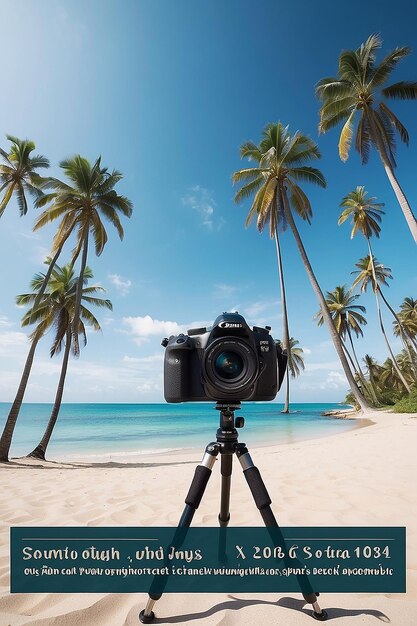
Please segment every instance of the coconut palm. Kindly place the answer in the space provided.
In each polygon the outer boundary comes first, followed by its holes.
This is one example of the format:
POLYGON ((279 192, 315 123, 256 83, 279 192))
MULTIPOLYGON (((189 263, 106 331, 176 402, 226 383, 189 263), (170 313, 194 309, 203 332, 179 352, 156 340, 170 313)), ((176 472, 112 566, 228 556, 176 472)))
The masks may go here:
MULTIPOLYGON (((365 237, 368 246, 369 258, 373 260, 373 253, 370 239, 374 234, 378 239, 381 231, 380 223, 384 212, 382 209, 384 203, 377 203, 375 197, 368 197, 368 194, 363 186, 358 186, 343 198, 340 205, 343 209, 338 221, 339 226, 344 223, 350 218, 352 224, 351 239, 359 232, 365 237)), ((403 327, 400 319, 386 298, 376 281, 378 292, 383 301, 397 322, 405 348, 409 351, 405 329, 403 327)), ((409 354, 410 360, 413 359, 409 354)))
POLYGON ((411 343, 414 349, 417 349, 417 343, 416 339, 417 335, 417 300, 415 300, 411 297, 406 297, 400 306, 400 310, 397 315, 400 320, 400 324, 397 321, 393 322, 394 326, 394 334, 397 336, 401 335, 401 330, 403 330, 411 343))
POLYGON ((49 167, 49 162, 47 158, 41 155, 30 155, 35 149, 35 143, 27 139, 21 140, 11 135, 7 135, 7 139, 11 142, 9 153, 0 148, 0 155, 3 161, 0 165, 0 193, 5 192, 0 203, 0 218, 2 215, 14 193, 15 194, 20 212, 21 216, 26 215, 28 208, 26 192, 38 199, 42 194, 41 188, 43 183, 43 179, 39 175, 36 170, 49 167))
MULTIPOLYGON (((289 351, 290 356, 287 355, 286 384, 286 393, 284 407, 282 413, 289 413, 290 393, 290 389, 289 374, 294 379, 300 375, 301 371, 305 369, 304 359, 303 355, 304 353, 303 349, 299 345, 299 341, 292 337, 289 339, 290 353, 289 351)), ((284 344, 278 339, 275 343, 282 349, 284 344)))
MULTIPOLYGON (((47 310, 44 308, 44 316, 38 319, 37 325, 33 332, 29 335, 30 346, 17 392, 9 412, 0 440, 0 462, 7 462, 13 434, 25 393, 38 343, 50 326, 51 320, 47 314, 47 310)), ((31 283, 32 290, 38 289, 40 275, 36 275, 31 283)))
POLYGON ((382 216, 384 212, 382 209, 385 203, 376 203, 376 197, 367 197, 368 193, 363 186, 357 186, 356 189, 348 193, 341 201, 340 206, 344 209, 339 218, 338 226, 350 219, 352 224, 351 239, 360 231, 368 242, 374 234, 378 239, 381 231, 380 225, 382 216))
MULTIPOLYGON (((293 211, 303 220, 311 223, 312 211, 310 202, 298 182, 310 182, 325 188, 326 184, 322 171, 305 164, 317 159, 321 156, 317 146, 311 139, 297 131, 293 136, 280 122, 265 127, 259 145, 247 141, 241 148, 241 156, 255 162, 256 166, 235 172, 233 179, 234 183, 244 183, 234 198, 236 203, 253 196, 252 204, 246 222, 247 226, 256 215, 260 231, 268 221, 271 237, 278 241, 278 227, 284 228, 287 223, 293 234, 309 279, 322 309, 325 320, 348 381, 361 407, 366 410, 369 406, 359 389, 350 369, 339 337, 335 329, 322 292, 314 273, 293 217, 293 211)), ((285 338, 283 343, 289 346, 289 339, 285 338)))
POLYGON ((417 221, 394 172, 396 166, 395 157, 395 138, 396 132, 402 141, 408 145, 409 137, 405 127, 384 101, 384 99, 417 99, 417 82, 402 81, 386 86, 392 72, 399 62, 411 52, 410 47, 398 47, 387 55, 377 64, 376 53, 381 48, 382 42, 379 35, 373 34, 356 50, 343 51, 339 56, 338 76, 324 78, 316 85, 316 93, 321 101, 319 132, 325 133, 340 122, 345 121, 339 140, 339 154, 342 161, 347 161, 353 135, 355 118, 359 117, 356 130, 355 146, 360 155, 363 165, 368 161, 371 147, 376 148, 386 173, 395 193, 414 239, 417 243, 417 221))
POLYGON ((378 403, 383 402, 383 398, 381 396, 378 383, 379 383, 379 378, 382 368, 374 358, 370 355, 366 354, 363 360, 365 367, 365 373, 368 377, 370 383, 375 393, 376 398, 378 403))
MULTIPOLYGON (((347 356, 352 364, 353 370, 357 372, 358 377, 363 389, 375 404, 376 400, 374 392, 370 389, 364 376, 357 356, 352 336, 352 332, 357 337, 363 337, 363 332, 361 326, 366 325, 367 322, 363 314, 366 313, 366 309, 363 305, 353 304, 359 299, 359 295, 355 294, 344 285, 339 285, 332 291, 326 293, 326 302, 336 329, 340 337, 347 356), (348 339, 352 350, 353 360, 346 345, 346 339, 348 339)), ((324 321, 323 315, 321 309, 316 313, 315 318, 319 327, 323 325, 324 321)))
MULTIPOLYGON (((95 294, 106 291, 103 287, 97 285, 87 286, 88 280, 94 276, 90 268, 84 269, 80 316, 77 331, 74 325, 75 304, 78 280, 75 276, 71 264, 60 267, 56 264, 51 274, 47 290, 35 311, 29 310, 24 317, 21 325, 25 326, 31 323, 33 319, 49 317, 50 321, 49 325, 55 329, 54 339, 50 351, 51 357, 58 355, 65 345, 60 375, 53 407, 47 427, 39 443, 28 456, 40 459, 45 459, 45 453, 57 421, 62 399, 70 352, 76 357, 79 356, 79 343, 74 341, 74 336, 82 334, 85 346, 87 341, 85 325, 89 325, 96 331, 101 330, 100 324, 92 313, 83 303, 100 307, 104 307, 111 310, 112 306, 111 301, 96 297, 95 294)), ((39 289, 44 279, 44 275, 39 275, 33 293, 19 295, 17 301, 19 305, 34 304, 37 294, 36 285, 39 289)))
POLYGON ((402 373, 410 386, 411 387, 416 384, 416 364, 415 355, 410 358, 410 354, 407 350, 403 349, 397 356, 396 354, 396 359, 402 373))
POLYGON ((388 286, 388 279, 392 279, 391 269, 382 265, 371 254, 361 259, 355 264, 358 270, 352 272, 356 277, 353 283, 353 288, 359 285, 362 292, 366 292, 369 285, 372 287, 375 297, 380 328, 390 355, 394 367, 397 371, 398 376, 409 394, 411 390, 399 367, 387 337, 384 326, 379 298, 379 296, 382 292, 380 285, 388 286))
MULTIPOLYGON (((68 184, 55 178, 48 178, 48 187, 52 190, 37 201, 37 207, 48 206, 36 221, 34 228, 36 230, 57 219, 61 219, 53 244, 52 251, 54 255, 51 265, 53 266, 65 242, 71 233, 76 233, 76 246, 71 257, 73 266, 81 253, 81 259, 74 316, 74 324, 76 328, 79 319, 84 271, 87 263, 90 235, 93 237, 96 255, 100 256, 106 244, 108 237, 102 221, 102 216, 115 227, 120 238, 123 239, 124 232, 119 216, 131 217, 132 211, 132 204, 129 199, 117 193, 113 187, 124 177, 116 170, 110 171, 101 165, 101 158, 97 159, 92 166, 87 159, 78 155, 59 163, 70 182, 68 184)), ((45 290, 49 277, 46 273, 43 288, 45 290)), ((33 308, 35 310, 42 292, 42 288, 33 308)), ((78 343, 78 338, 75 334, 73 342, 78 343)))
POLYGON ((404 377, 399 375, 398 370, 398 365, 399 364, 395 365, 393 360, 389 358, 383 363, 380 374, 379 380, 382 390, 389 390, 397 393, 399 398, 403 395, 405 390, 404 377))

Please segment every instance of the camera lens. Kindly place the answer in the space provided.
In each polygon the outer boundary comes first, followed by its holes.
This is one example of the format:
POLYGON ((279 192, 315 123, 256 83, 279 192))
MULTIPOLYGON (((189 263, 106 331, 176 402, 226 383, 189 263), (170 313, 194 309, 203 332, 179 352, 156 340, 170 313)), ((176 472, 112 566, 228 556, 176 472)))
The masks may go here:
POLYGON ((213 397, 233 396, 237 399, 251 389, 257 377, 259 369, 258 358, 251 345, 242 338, 226 336, 218 338, 211 343, 205 353, 203 361, 203 374, 206 381, 211 386, 210 393, 213 397))
POLYGON ((216 372, 219 376, 228 380, 233 379, 237 377, 242 373, 244 366, 243 360, 240 355, 234 352, 230 351, 223 351, 215 358, 214 368, 216 372))

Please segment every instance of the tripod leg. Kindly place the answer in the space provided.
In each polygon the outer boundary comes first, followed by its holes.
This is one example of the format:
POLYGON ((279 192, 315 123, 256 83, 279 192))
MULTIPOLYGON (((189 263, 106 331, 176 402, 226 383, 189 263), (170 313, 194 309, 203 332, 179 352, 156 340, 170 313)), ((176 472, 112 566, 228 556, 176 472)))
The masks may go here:
POLYGON ((233 454, 222 454, 221 459, 221 495, 220 512, 218 517, 220 526, 224 527, 228 525, 230 518, 230 512, 229 508, 230 504, 230 496, 231 482, 232 468, 233 454))
MULTIPOLYGON (((239 444, 236 448, 236 452, 244 473, 244 475, 256 504, 260 512, 266 527, 275 530, 270 533, 271 538, 276 546, 282 547, 285 552, 285 541, 275 517, 270 506, 272 502, 258 469, 254 464, 248 451, 245 444, 239 444)), ((297 576, 298 581, 305 601, 313 606, 313 617, 320 621, 325 621, 328 617, 326 611, 322 610, 317 601, 317 595, 313 590, 309 581, 305 576, 297 576)), ((290 565, 295 566, 295 562, 290 565)))
MULTIPOLYGON (((186 504, 179 522, 177 530, 174 537, 173 544, 179 546, 185 537, 186 530, 190 525, 195 512, 199 505, 212 472, 212 468, 219 452, 219 446, 215 443, 210 443, 207 447, 201 463, 197 466, 187 495, 185 499, 186 504)), ((155 579, 149 592, 149 597, 145 608, 139 613, 139 618, 142 623, 151 623, 155 617, 153 610, 156 601, 160 599, 167 581, 167 575, 162 582, 161 579, 155 579)))
MULTIPOLYGON (((220 512, 218 516, 220 527, 225 528, 228 526, 230 519, 230 500, 231 478, 232 472, 233 454, 221 454, 221 491, 220 512)), ((220 563, 227 563, 226 546, 226 530, 220 534, 218 549, 218 557, 220 563)))

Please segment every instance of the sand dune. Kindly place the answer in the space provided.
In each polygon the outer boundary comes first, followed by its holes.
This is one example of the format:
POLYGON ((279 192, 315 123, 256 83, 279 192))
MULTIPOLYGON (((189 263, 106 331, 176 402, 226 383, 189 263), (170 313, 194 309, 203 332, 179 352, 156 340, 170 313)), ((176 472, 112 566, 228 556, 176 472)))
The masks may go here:
MULTIPOLYGON (((290 444, 252 449, 252 455, 266 482, 279 523, 284 526, 403 525, 407 527, 407 594, 322 594, 320 601, 333 623, 347 626, 386 623, 395 626, 414 626, 417 622, 417 499, 415 495, 417 480, 417 419, 412 416, 377 412, 372 417, 374 424, 338 435, 290 444)), ((85 463, 47 463, 19 460, 0 466, 1 507, 0 512, 0 626, 132 626, 138 624, 138 615, 146 599, 146 594, 8 594, 8 534, 10 525, 83 525, 92 526, 177 525, 195 464, 200 461, 202 451, 141 457, 140 462, 91 464, 85 463)), ((298 595, 278 594, 166 594, 156 605, 157 623, 232 626, 283 624, 287 626, 311 624, 310 608, 298 595)), ((261 525, 261 520, 238 465, 233 475, 231 525, 261 525)), ((220 482, 219 471, 216 465, 205 496, 194 518, 194 525, 217 525, 220 482)))

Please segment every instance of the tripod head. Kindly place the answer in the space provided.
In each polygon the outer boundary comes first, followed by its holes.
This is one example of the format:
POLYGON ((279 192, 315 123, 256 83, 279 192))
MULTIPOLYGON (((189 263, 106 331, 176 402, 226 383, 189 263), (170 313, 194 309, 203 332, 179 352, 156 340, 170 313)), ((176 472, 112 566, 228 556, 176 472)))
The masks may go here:
POLYGON ((221 437, 229 440, 232 438, 237 440, 237 433, 236 428, 243 428, 244 424, 244 417, 235 417, 234 412, 240 409, 241 405, 241 402, 229 403, 217 402, 215 406, 216 410, 220 411, 220 426, 217 432, 217 438, 221 437))

